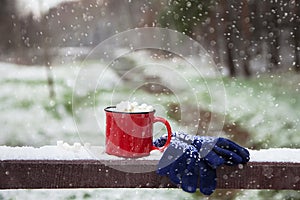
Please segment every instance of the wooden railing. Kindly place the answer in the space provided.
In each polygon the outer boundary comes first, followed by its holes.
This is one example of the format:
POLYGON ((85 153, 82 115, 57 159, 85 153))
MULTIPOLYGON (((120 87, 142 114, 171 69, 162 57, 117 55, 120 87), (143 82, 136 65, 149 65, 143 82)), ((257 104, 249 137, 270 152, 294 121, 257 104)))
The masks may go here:
MULTIPOLYGON (((158 160, 138 160, 132 159, 128 160, 124 159, 105 160, 82 160, 78 159, 74 160, 11 160, 7 159, 0 161, 0 189, 27 189, 50 188, 171 188, 178 187, 169 182, 168 177, 162 177, 156 174, 155 170, 158 160)), ((217 171, 217 188, 222 189, 277 189, 282 190, 287 189, 300 190, 300 163, 288 162, 250 162, 245 165, 234 166, 232 167, 226 166, 220 167, 217 171)))

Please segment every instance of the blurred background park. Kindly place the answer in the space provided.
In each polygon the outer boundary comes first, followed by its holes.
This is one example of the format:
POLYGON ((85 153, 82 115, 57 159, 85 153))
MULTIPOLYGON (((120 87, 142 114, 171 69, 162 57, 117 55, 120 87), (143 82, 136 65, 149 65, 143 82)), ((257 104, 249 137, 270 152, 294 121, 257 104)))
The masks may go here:
MULTIPOLYGON (((226 1, 214 0, 148 0, 144 1, 130 0, 79 0, 75 1, 17 0, 0 0, 0 145, 21 146, 30 146, 55 145, 58 140, 70 142, 88 142, 94 145, 104 145, 104 107, 128 98, 129 94, 138 100, 155 103, 157 112, 170 121, 174 129, 185 126, 195 134, 210 134, 215 131, 220 131, 225 136, 251 149, 272 148, 281 147, 300 148, 300 2, 296 0, 230 0, 226 1), (99 45, 114 35, 137 28, 156 27, 175 30, 199 43, 212 60, 211 64, 196 66, 201 76, 193 71, 186 60, 164 49, 141 49, 132 51, 118 58, 112 63, 106 63, 97 52, 99 45), (82 67, 90 69, 84 78, 87 84, 96 71, 105 71, 99 85, 92 87, 83 87, 85 92, 78 94, 78 77, 82 76, 82 67), (184 74, 185 80, 191 88, 187 88, 184 83, 164 79, 170 73, 160 66, 168 66, 178 73, 184 74), (91 124, 90 108, 99 113, 98 124, 91 124), (196 96, 197 102, 192 97, 177 101, 176 96, 196 96), (146 64, 153 71, 136 67, 146 64), (196 112, 196 119, 191 115, 179 115, 183 112, 188 114, 196 112), (221 84, 223 93, 217 92, 221 84), (172 93, 171 87, 177 91, 172 93)), ((162 199, 168 198, 191 199, 207 198, 213 199, 300 199, 300 191, 217 191, 211 198, 187 194, 177 190, 147 190, 140 192, 133 190, 125 190, 117 194, 112 194, 111 190, 89 190, 75 191, 69 190, 56 193, 58 199, 102 199, 151 198, 162 199)), ((23 190, 21 191, 0 191, 0 199, 18 199, 24 196, 30 198, 43 198, 54 191, 41 191, 23 190)), ((130 46, 114 44, 110 48, 117 53, 121 51, 128 52, 130 46)), ((148 41, 136 41, 142 44, 148 41)))

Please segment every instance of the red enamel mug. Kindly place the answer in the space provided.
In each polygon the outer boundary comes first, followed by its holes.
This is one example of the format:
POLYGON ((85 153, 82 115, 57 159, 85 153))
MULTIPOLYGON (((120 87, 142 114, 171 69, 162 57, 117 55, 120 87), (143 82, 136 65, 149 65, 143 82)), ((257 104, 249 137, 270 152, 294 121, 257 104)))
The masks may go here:
POLYGON ((171 136, 171 127, 169 123, 166 119, 159 117, 154 116, 155 110, 148 112, 120 112, 115 110, 116 108, 115 106, 111 106, 104 109, 106 116, 106 153, 122 157, 130 158, 148 156, 151 150, 155 150, 156 149, 162 151, 170 144, 171 136), (159 148, 153 146, 153 124, 157 122, 161 122, 166 126, 168 134, 168 138, 165 145, 159 148))

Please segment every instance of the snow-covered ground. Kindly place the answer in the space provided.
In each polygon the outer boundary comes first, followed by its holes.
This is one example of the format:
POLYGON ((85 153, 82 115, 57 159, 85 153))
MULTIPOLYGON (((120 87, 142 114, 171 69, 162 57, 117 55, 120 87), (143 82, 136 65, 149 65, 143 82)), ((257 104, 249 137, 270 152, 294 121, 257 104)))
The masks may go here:
POLYGON ((193 196, 178 189, 116 189, 69 189, 65 190, 59 190, 59 192, 56 190, 8 190, 0 192, 0 199, 10 199, 14 200, 31 199, 38 199, 40 200, 49 198, 49 197, 53 200, 65 200, 84 199, 91 200, 89 199, 106 200, 124 200, 126 199, 131 200, 135 199, 152 200, 156 200, 169 199, 171 198, 181 200, 191 200, 195 199, 193 196))
MULTIPOLYGON (((171 73, 165 72, 162 76, 162 70, 157 72, 155 76, 163 77, 171 75, 174 81, 167 79, 162 81, 168 88, 172 88, 173 95, 155 94, 148 94, 140 88, 145 82, 141 78, 130 83, 126 82, 116 74, 114 70, 101 63, 94 62, 86 63, 90 75, 83 80, 87 83, 96 77, 99 70, 103 72, 97 86, 91 87, 78 81, 80 77, 82 66, 78 64, 53 67, 52 71, 55 81, 55 88, 56 96, 55 100, 49 99, 46 72, 44 67, 25 67, 0 62, 0 122, 1 128, 0 145, 29 145, 34 146, 55 145, 58 140, 65 140, 71 143, 78 142, 84 143, 88 142, 94 145, 104 145, 104 138, 105 118, 103 109, 108 106, 124 100, 135 100, 153 105, 156 110, 156 115, 169 119, 174 130, 183 128, 166 114, 168 105, 174 102, 179 104, 182 110, 190 104, 225 115, 226 120, 237 123, 252 134, 250 143, 263 148, 285 147, 294 148, 299 147, 300 113, 296 111, 300 108, 300 97, 299 93, 300 87, 300 76, 293 74, 285 74, 270 76, 263 75, 249 80, 207 77, 199 77, 199 74, 192 73, 193 69, 186 67, 182 63, 173 61, 165 62, 164 66, 176 66, 171 73), (181 70, 188 72, 178 75, 181 70)), ((193 127, 184 127, 188 132, 193 132, 193 127)), ((130 73, 138 77, 140 72, 133 71, 130 73)), ((155 73, 149 69, 145 73, 155 73)), ((182 117, 191 113, 181 113, 182 117)), ((155 125, 160 130, 161 126, 155 125)))
MULTIPOLYGON (((152 58, 142 53, 128 56, 138 67, 140 63, 148 63, 147 67, 142 74, 139 68, 135 68, 121 78, 113 69, 100 62, 94 61, 87 61, 83 64, 77 63, 53 67, 52 71, 55 81, 56 100, 49 99, 46 72, 43 66, 27 67, 4 63, 0 63, 0 145, 19 146, 32 146, 37 148, 46 145, 56 145, 58 141, 63 140, 70 144, 77 143, 84 144, 88 143, 92 146, 104 146, 104 135, 105 121, 103 109, 122 100, 135 100, 153 105, 156 110, 156 115, 168 118, 174 131, 183 127, 166 115, 166 108, 170 102, 179 102, 182 109, 187 104, 195 104, 209 110, 223 114, 227 120, 237 123, 248 131, 251 135, 248 143, 260 148, 274 148, 278 147, 299 148, 300 134, 300 93, 300 76, 290 73, 274 75, 260 75, 251 79, 231 79, 214 75, 205 76, 205 66, 200 73, 191 67, 186 66, 186 62, 177 59, 161 60, 152 58), (161 82, 173 91, 172 95, 146 93, 141 88, 145 81, 142 77, 159 77, 161 82), (88 74, 81 81, 83 65, 87 70, 88 74), (97 80, 97 86, 89 86, 89 80, 97 80), (137 78, 130 81, 125 79, 129 77, 137 78), (102 77, 96 77, 100 69, 102 77)), ((166 190, 120 189, 116 192, 112 189, 98 189, 93 190, 14 190, 0 191, 0 199, 43 199, 51 196, 51 199, 170 199, 199 199, 198 195, 191 195, 178 190, 170 189, 166 190)), ((234 199, 258 199, 263 191, 239 191, 234 199)), ((272 193, 272 199, 283 199, 288 197, 288 193, 272 193)), ((156 125, 156 137, 165 131, 162 126, 156 125)), ((291 193, 290 197, 299 198, 299 193, 291 193)), ((218 193, 213 197, 221 198, 218 193)), ((191 127, 185 127, 188 131, 191 127)))

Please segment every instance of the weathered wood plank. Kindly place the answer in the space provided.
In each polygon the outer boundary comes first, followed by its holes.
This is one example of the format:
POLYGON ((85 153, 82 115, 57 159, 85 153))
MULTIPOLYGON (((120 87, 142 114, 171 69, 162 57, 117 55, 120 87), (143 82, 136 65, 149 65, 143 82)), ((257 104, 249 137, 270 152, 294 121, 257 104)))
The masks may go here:
MULTIPOLYGON (((170 183, 167 177, 158 176, 155 171, 157 160, 136 160, 131 160, 39 160, 10 160, 0 161, 0 189, 28 189, 51 188, 144 188, 172 188, 177 187, 170 183)), ((228 166, 220 167, 217 171, 219 189, 287 189, 300 190, 300 163, 261 162, 249 162, 249 164, 230 167, 228 166)))

